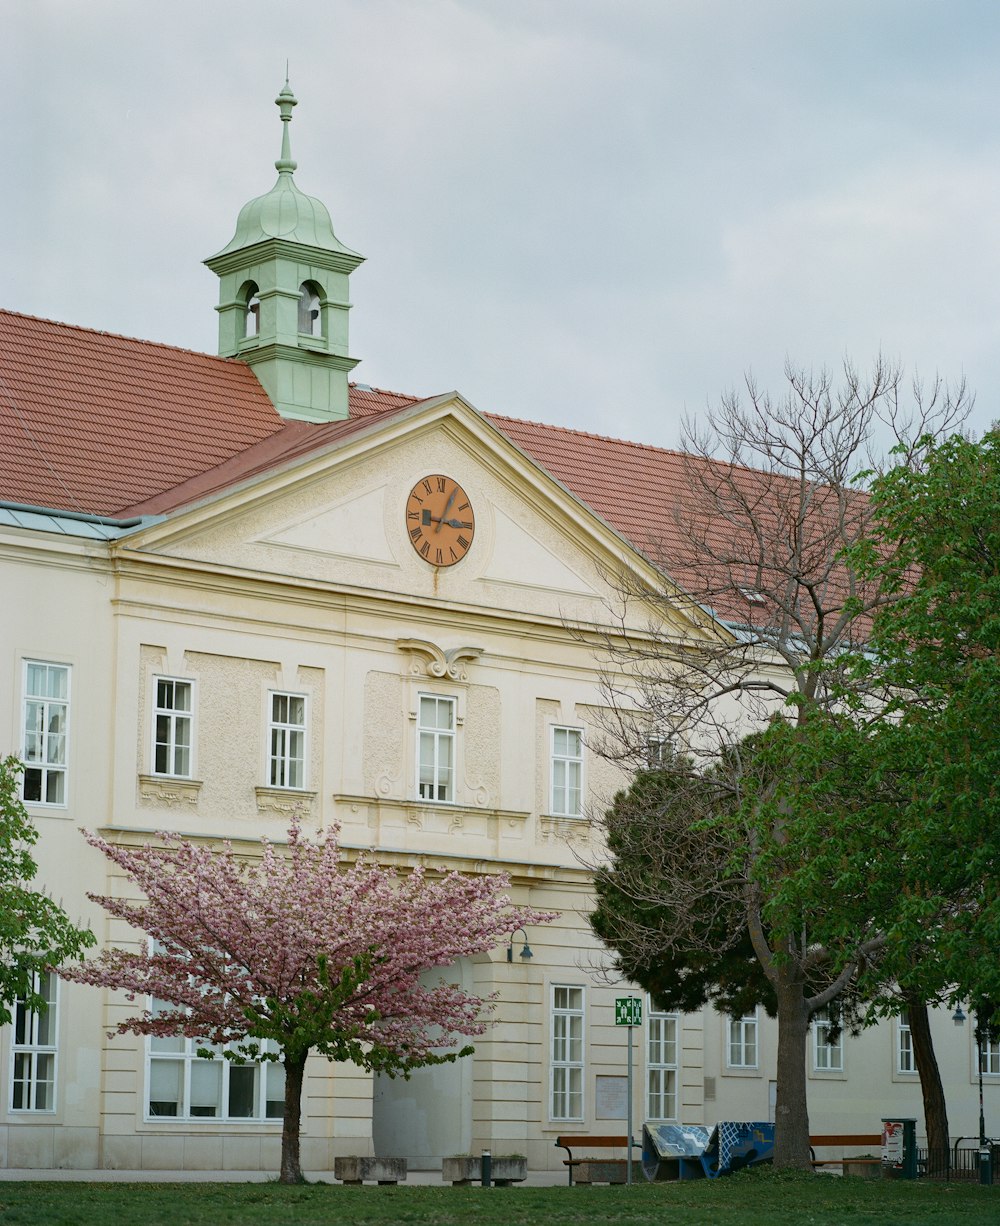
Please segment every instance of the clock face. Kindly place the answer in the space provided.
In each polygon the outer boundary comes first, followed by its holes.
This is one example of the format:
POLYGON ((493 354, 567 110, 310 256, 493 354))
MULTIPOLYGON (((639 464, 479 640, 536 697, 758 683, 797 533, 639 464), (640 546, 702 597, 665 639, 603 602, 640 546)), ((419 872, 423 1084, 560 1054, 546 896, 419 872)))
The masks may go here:
POLYGON ((437 474, 425 477, 416 483, 407 498, 405 514, 406 528, 413 548, 430 565, 444 567, 453 565, 465 557, 473 541, 475 530, 475 519, 469 498, 460 485, 450 477, 437 474))

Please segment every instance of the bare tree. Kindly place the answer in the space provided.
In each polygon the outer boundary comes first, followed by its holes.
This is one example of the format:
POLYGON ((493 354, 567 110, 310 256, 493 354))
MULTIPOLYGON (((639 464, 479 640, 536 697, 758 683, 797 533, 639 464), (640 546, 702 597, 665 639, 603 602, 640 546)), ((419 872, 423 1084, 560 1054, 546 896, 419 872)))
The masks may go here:
MULTIPOLYGON (((809 1019, 851 987, 859 970, 877 956, 881 943, 876 899, 865 897, 865 874, 839 868, 870 802, 844 712, 839 663, 864 644, 882 595, 852 562, 868 539, 871 513, 861 478, 885 464, 876 447, 883 441, 893 464, 916 462, 926 436, 940 437, 958 428, 972 405, 964 384, 950 391, 939 379, 903 398, 900 368, 879 359, 865 376, 846 361, 840 379, 787 366, 785 395, 775 400, 748 376, 744 395, 730 393, 703 421, 685 425, 684 497, 658 535, 639 543, 674 585, 658 590, 622 578, 620 619, 606 641, 605 698, 609 714, 603 752, 641 764, 651 738, 671 738, 702 763, 728 764, 713 777, 728 796, 717 810, 727 816, 727 837, 715 850, 725 861, 725 902, 730 909, 737 893, 740 932, 727 938, 731 945, 746 937, 774 993, 779 1027, 776 1162, 784 1166, 809 1166, 805 1055, 809 1019), (711 624, 710 632, 688 642, 677 639, 678 612, 711 624), (753 730, 781 725, 770 747, 749 735, 753 730), (636 602, 651 610, 641 634, 632 630, 636 602)), ((658 900, 673 916, 669 934, 658 933, 665 956, 696 949, 708 929, 689 878, 665 862, 659 880, 658 900)), ((711 914, 720 898, 710 889, 703 902, 711 914)), ((686 760, 680 754, 662 764, 667 771, 686 760)), ((860 709, 878 695, 858 694, 860 709)), ((650 877, 641 886, 649 904, 650 877)))

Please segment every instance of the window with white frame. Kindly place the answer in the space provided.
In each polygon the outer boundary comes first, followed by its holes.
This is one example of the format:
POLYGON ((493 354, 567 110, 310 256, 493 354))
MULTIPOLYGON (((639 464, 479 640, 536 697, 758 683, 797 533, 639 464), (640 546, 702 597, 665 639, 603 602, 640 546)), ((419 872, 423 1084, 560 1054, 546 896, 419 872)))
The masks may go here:
POLYGON ((551 1118, 558 1120, 583 1120, 583 1098, 584 1056, 584 989, 578 986, 552 985, 551 1043, 551 1118))
POLYGON ((758 1064, 758 1024, 756 1014, 749 1014, 738 1018, 730 1018, 728 1024, 728 1067, 732 1069, 756 1069, 758 1064))
MULTIPOLYGON (((223 1121, 281 1119, 284 1113, 284 1065, 279 1061, 247 1061, 241 1064, 224 1058, 226 1048, 182 1036, 162 1037, 151 1036, 148 1041, 147 1112, 149 1118, 186 1120, 214 1119, 223 1121), (198 1049, 214 1052, 214 1058, 199 1056, 198 1049)), ((171 1005, 154 999, 152 1005, 153 1014, 173 1009, 171 1005)), ((263 1052, 277 1052, 274 1044, 270 1040, 259 1043, 263 1052)))
POLYGON ((189 779, 192 773, 193 681, 163 677, 156 677, 153 728, 153 770, 155 774, 189 779))
POLYGON ((271 786, 281 788, 304 788, 306 777, 306 696, 272 691, 270 696, 269 731, 269 759, 268 778, 271 786))
POLYGON ((45 1009, 31 1010, 21 998, 14 1002, 11 1050, 10 1109, 14 1111, 50 1112, 55 1110, 55 1097, 57 1046, 57 978, 54 972, 33 973, 32 988, 46 1004, 45 1009))
POLYGON ((25 802, 64 806, 67 802, 68 729, 70 689, 70 666, 27 660, 24 664, 23 748, 22 755, 25 766, 22 782, 22 794, 25 802))
POLYGON ((651 770, 659 770, 668 765, 673 756, 673 741, 669 738, 655 735, 651 735, 646 737, 646 767, 651 770))
POLYGON ((649 1001, 647 1028, 647 1118, 654 1120, 673 1120, 677 1118, 678 1030, 678 1018, 676 1014, 654 1011, 649 1001))
POLYGON ((909 1023, 908 1013, 904 1010, 896 1020, 896 1050, 897 1060, 896 1064, 897 1072, 906 1074, 917 1073, 912 1035, 909 1023))
POLYGON ((552 727, 551 779, 551 811, 553 815, 568 816, 581 816, 583 800, 583 735, 581 729, 568 727, 552 727))
POLYGON ((813 1052, 813 1067, 815 1072, 843 1072, 843 1033, 827 1011, 823 1010, 814 1015, 812 1022, 813 1052))
POLYGON ((456 698, 426 694, 420 694, 418 700, 418 797, 424 800, 451 802, 455 799, 454 780, 456 711, 456 698))
POLYGON ((980 1047, 981 1057, 981 1071, 984 1076, 1000 1076, 1000 1037, 995 1032, 995 1028, 991 1028, 990 1032, 983 1040, 980 1047))

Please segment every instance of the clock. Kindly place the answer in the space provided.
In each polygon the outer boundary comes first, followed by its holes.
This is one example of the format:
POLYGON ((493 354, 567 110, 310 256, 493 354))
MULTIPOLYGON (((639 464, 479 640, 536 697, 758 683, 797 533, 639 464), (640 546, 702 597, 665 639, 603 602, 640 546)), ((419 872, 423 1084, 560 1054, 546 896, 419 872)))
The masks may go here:
POLYGON ((469 497, 456 481, 444 475, 434 474, 423 478, 414 485, 406 501, 405 523, 411 544, 418 554, 431 565, 441 567, 454 565, 465 557, 471 547, 475 532, 475 519, 469 497))

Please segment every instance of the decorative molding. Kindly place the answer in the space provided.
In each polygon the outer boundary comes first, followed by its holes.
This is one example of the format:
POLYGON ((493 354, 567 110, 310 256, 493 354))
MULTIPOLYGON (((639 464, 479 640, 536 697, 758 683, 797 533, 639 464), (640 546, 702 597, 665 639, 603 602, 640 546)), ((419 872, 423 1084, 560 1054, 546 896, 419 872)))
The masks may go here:
POLYGON ((184 804, 192 806, 197 805, 199 793, 203 785, 203 781, 155 775, 140 774, 138 778, 139 782, 139 796, 141 801, 166 804, 171 807, 184 804))
POLYGON ((273 812, 283 815, 290 815, 298 811, 306 811, 311 815, 317 793, 312 791, 264 786, 259 786, 255 788, 256 803, 258 812, 273 812))
POLYGON ((411 638, 396 639, 397 648, 416 657, 411 661, 410 671, 412 675, 425 675, 436 678, 448 678, 455 681, 466 681, 468 677, 466 662, 477 659, 482 653, 484 649, 480 647, 464 646, 447 649, 442 649, 430 641, 411 638))
POLYGON ((584 818, 562 817, 544 815, 539 817, 539 831, 541 839, 544 843, 560 842, 568 844, 589 844, 591 840, 590 822, 584 818))

